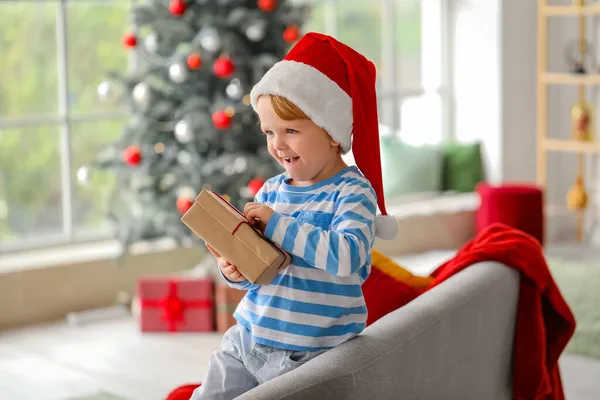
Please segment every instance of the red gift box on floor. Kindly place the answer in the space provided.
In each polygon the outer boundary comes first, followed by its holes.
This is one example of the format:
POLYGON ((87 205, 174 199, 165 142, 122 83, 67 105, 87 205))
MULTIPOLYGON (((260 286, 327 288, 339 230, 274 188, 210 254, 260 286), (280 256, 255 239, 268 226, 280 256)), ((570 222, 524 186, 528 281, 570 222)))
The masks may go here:
POLYGON ((140 328, 142 332, 201 332, 214 331, 214 282, 210 277, 190 278, 172 278, 143 278, 138 280, 138 293, 140 308, 140 328))
POLYGON ((216 325, 217 331, 223 333, 236 324, 237 322, 233 316, 236 308, 246 294, 246 291, 229 287, 225 282, 220 282, 216 284, 215 290, 216 316, 216 325))

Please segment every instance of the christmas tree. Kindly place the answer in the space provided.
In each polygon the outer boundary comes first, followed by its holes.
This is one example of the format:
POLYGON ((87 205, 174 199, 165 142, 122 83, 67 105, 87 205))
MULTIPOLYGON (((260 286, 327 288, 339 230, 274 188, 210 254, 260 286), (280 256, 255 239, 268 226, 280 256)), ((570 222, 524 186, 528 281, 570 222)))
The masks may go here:
POLYGON ((109 79, 98 87, 99 96, 106 101, 120 99, 126 103, 131 113, 130 122, 118 141, 101 153, 95 167, 114 170, 117 180, 108 208, 125 251, 131 243, 170 236, 180 243, 198 239, 180 220, 202 188, 208 188, 228 197, 235 206, 242 209, 246 202, 251 201, 266 179, 281 172, 280 166, 269 155, 249 98, 251 88, 273 64, 281 59, 300 36, 300 29, 310 10, 307 4, 282 0, 147 0, 132 9, 132 28, 123 38, 124 49, 134 52, 136 63, 134 71, 128 75, 109 73, 109 79))

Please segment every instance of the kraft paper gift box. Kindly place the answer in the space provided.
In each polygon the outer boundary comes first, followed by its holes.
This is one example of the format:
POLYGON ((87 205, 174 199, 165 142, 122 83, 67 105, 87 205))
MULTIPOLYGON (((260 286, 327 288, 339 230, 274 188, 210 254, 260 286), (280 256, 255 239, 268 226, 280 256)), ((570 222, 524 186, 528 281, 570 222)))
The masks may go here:
POLYGON ((140 310, 139 324, 141 332, 205 332, 214 331, 214 281, 211 277, 193 278, 159 277, 146 277, 138 280, 137 288, 140 310))
POLYGON ((242 213, 218 194, 204 188, 196 198, 194 203, 181 219, 183 223, 218 252, 223 257, 238 269, 245 278, 252 283, 266 285, 270 283, 280 270, 288 266, 291 260, 291 256, 266 238, 253 227, 248 222, 242 213))

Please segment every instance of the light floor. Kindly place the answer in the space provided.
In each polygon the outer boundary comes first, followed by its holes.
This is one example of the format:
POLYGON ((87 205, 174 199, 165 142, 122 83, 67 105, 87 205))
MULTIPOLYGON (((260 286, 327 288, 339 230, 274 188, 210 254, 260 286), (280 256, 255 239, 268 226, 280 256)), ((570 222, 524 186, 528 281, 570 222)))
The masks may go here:
MULTIPOLYGON (((129 400, 162 400, 170 390, 181 384, 200 381, 205 371, 211 352, 219 347, 220 334, 140 334, 133 319, 122 318, 95 323, 85 326, 70 326, 63 324, 32 328, 0 334, 0 400, 57 400, 76 399, 104 392, 113 394, 129 400)), ((600 362, 574 356, 562 356, 561 365, 567 400, 600 400, 600 362)))
MULTIPOLYGON (((127 317, 94 323, 86 326, 72 326, 61 324, 29 328, 24 330, 0 333, 0 400, 72 400, 89 397, 101 392, 110 393, 120 397, 97 397, 92 400, 163 400, 169 391, 181 384, 198 382, 203 378, 211 352, 219 348, 221 334, 140 334, 134 320, 127 317)), ((600 361, 565 354, 560 362, 567 400, 600 400, 600 361)), ((439 263, 452 256, 453 252, 433 252, 412 257, 400 257, 397 261, 418 273, 428 274, 439 263)), ((597 257, 597 252, 586 252, 579 249, 557 247, 548 252, 555 256, 563 256, 570 259, 579 258, 597 257)))

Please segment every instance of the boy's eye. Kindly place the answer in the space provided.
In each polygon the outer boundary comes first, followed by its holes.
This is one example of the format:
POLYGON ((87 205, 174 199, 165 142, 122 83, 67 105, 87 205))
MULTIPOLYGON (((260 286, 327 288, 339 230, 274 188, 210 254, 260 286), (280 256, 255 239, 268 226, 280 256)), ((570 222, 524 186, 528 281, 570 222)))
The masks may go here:
POLYGON ((269 136, 273 134, 273 132, 271 131, 264 131, 263 134, 269 136))
POLYGON ((294 129, 286 129, 286 133, 288 133, 293 134, 298 132, 294 129))

